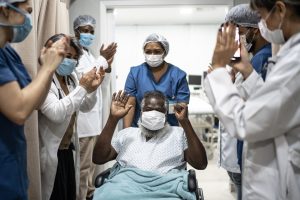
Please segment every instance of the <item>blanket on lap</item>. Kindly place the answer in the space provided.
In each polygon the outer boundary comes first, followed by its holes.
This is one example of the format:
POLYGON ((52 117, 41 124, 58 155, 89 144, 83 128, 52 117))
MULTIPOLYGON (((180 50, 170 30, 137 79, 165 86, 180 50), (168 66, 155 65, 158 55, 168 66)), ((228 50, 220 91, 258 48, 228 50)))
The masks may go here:
POLYGON ((157 200, 161 199, 176 200, 182 199, 191 200, 195 200, 196 198, 195 194, 188 191, 188 185, 187 180, 188 172, 185 170, 173 170, 168 173, 163 175, 141 170, 136 168, 124 168, 115 165, 112 169, 111 174, 105 182, 101 187, 96 189, 93 200, 148 200, 153 199, 157 200))

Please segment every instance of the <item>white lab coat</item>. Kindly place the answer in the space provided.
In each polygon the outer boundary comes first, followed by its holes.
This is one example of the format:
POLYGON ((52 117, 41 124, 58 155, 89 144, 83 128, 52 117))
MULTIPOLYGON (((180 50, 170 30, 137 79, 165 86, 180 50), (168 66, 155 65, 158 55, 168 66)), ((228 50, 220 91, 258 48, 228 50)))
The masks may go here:
POLYGON ((299 104, 300 100, 300 32, 289 39, 276 56, 270 59, 267 76, 265 83, 255 71, 244 81, 242 85, 244 92, 248 94, 249 98, 245 103, 241 98, 236 87, 232 83, 230 77, 225 69, 217 69, 208 75, 205 81, 205 89, 209 99, 216 113, 230 134, 245 141, 244 151, 243 176, 243 200, 296 200, 300 199, 300 108, 299 104))
MULTIPOLYGON (((102 130, 103 126, 102 122, 103 106, 102 99, 103 101, 102 91, 109 87, 110 81, 110 74, 105 74, 105 77, 103 81, 96 91, 97 91, 97 101, 94 107, 91 111, 87 113, 79 112, 79 114, 77 120, 77 128, 78 136, 79 138, 88 137, 99 135, 102 130)), ((100 68, 101 65, 105 70, 108 66, 108 64, 104 57, 100 56, 96 59, 94 57, 91 53, 84 49, 83 50, 83 54, 80 59, 79 62, 78 66, 76 68, 76 72, 79 78, 81 77, 82 73, 85 73, 89 71, 94 67, 100 68)))
MULTIPOLYGON (((87 91, 82 87, 78 85, 78 81, 75 73, 72 73, 72 77, 75 82, 75 85, 72 84, 68 86, 70 92, 66 97, 55 74, 54 77, 55 84, 52 82, 50 90, 43 104, 40 108, 39 115, 39 124, 40 148, 40 157, 42 192, 42 200, 46 200, 50 199, 54 184, 58 161, 57 154, 60 143, 66 131, 73 113, 79 111, 79 109, 86 112, 92 109, 96 102, 96 93, 87 94, 87 91), (63 97, 59 101, 59 94, 58 89, 63 97)), ((76 191, 79 192, 79 143, 77 134, 74 127, 74 134, 72 140, 76 150, 74 155, 76 179, 76 191)))
POLYGON ((240 168, 238 164, 237 149, 237 139, 233 137, 225 130, 224 126, 220 123, 219 132, 218 149, 219 157, 218 161, 218 165, 223 168, 227 171, 235 173, 241 173, 240 168))
MULTIPOLYGON (((219 134, 218 147, 219 157, 218 162, 219 166, 223 168, 227 171, 235 173, 241 173, 239 163, 238 165, 237 145, 237 138, 234 137, 229 134, 222 123, 220 123, 219 130, 219 134)), ((243 78, 241 74, 237 73, 234 85, 235 84, 237 88, 240 88, 241 83, 243 82, 243 78)), ((246 99, 245 95, 242 91, 238 90, 241 97, 245 99, 246 99)))

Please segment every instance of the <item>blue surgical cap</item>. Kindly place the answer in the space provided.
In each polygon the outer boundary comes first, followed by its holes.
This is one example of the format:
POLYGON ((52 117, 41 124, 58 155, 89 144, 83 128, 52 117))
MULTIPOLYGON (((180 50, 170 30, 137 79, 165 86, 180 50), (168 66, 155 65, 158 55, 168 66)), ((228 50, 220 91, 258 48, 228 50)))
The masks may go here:
POLYGON ((161 44, 165 51, 165 55, 167 55, 169 51, 169 44, 165 37, 164 37, 161 35, 154 33, 153 33, 149 35, 146 39, 143 45, 143 50, 147 44, 151 42, 159 42, 161 44))
POLYGON ((91 26, 94 28, 96 24, 96 20, 91 16, 87 15, 81 15, 79 16, 74 20, 73 25, 74 30, 76 30, 78 27, 90 25, 91 26))
POLYGON ((257 28, 258 26, 258 22, 260 21, 260 17, 257 12, 252 10, 249 5, 250 4, 240 4, 230 9, 225 18, 226 23, 227 22, 231 21, 242 27, 250 27, 257 28))

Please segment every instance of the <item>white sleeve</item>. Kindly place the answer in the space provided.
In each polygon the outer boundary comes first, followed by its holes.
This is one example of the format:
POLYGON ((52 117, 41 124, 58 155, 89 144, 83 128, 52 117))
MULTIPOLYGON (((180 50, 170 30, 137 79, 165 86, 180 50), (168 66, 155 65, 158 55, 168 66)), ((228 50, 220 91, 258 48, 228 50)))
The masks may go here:
POLYGON ((96 92, 97 94, 97 88, 95 91, 91 93, 86 95, 80 106, 80 111, 85 113, 90 111, 95 105, 97 101, 97 97, 96 92))
POLYGON ((240 96, 236 88, 232 83, 230 77, 225 69, 217 69, 210 73, 205 80, 205 91, 216 113, 230 135, 251 142, 260 141, 276 137, 283 134, 292 127, 299 125, 295 117, 300 115, 299 100, 300 102, 300 74, 298 69, 292 68, 288 70, 283 68, 286 66, 299 66, 299 63, 285 63, 279 64, 278 62, 277 71, 269 75, 267 80, 263 85, 251 94, 250 98, 245 102, 240 96))
POLYGON ((122 136, 121 132, 123 131, 118 131, 120 132, 115 132, 112 138, 111 144, 112 146, 119 155, 120 150, 122 146, 121 138, 122 136))
POLYGON ((188 144, 186 134, 183 130, 183 134, 181 135, 183 135, 182 139, 183 145, 183 150, 186 151, 184 150, 188 149, 188 144))
POLYGON ((106 88, 110 87, 111 75, 111 73, 105 73, 105 75, 104 79, 101 84, 100 86, 102 89, 106 89, 106 88))
POLYGON ((120 130, 122 131, 116 132, 115 132, 112 138, 111 144, 113 148, 114 148, 117 153, 119 153, 124 145, 125 139, 128 133, 132 128, 133 127, 129 127, 127 128, 120 130))
POLYGON ((245 81, 241 73, 238 73, 237 75, 235 84, 241 97, 245 100, 247 100, 250 96, 252 94, 259 88, 264 84, 264 82, 260 75, 254 70, 253 71, 247 79, 245 81))
POLYGON ((45 100, 40 109, 40 110, 47 118, 56 123, 60 123, 62 120, 63 122, 67 115, 68 116, 72 115, 75 111, 78 111, 83 99, 87 93, 87 92, 83 87, 79 86, 78 86, 66 96, 64 98, 60 99, 59 98, 58 90, 54 83, 52 81, 51 86, 51 87, 47 96, 45 100))
POLYGON ((102 56, 100 56, 96 59, 95 64, 96 68, 97 66, 97 69, 99 69, 101 65, 104 69, 107 69, 108 68, 108 64, 106 59, 102 56))

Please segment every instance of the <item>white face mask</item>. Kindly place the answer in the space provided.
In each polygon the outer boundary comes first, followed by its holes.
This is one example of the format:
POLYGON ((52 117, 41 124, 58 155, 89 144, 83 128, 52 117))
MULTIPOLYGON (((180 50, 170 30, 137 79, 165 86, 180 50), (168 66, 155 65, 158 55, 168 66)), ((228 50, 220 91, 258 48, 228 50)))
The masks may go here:
POLYGON ((163 59, 163 55, 165 54, 157 55, 149 54, 145 54, 145 60, 149 66, 153 67, 157 67, 161 65, 162 64, 164 60, 163 59))
POLYGON ((142 112, 141 119, 141 125, 146 128, 150 130, 157 130, 162 129, 165 125, 165 114, 155 110, 151 111, 142 112))
POLYGON ((271 13, 275 7, 270 11, 270 12, 266 18, 267 19, 261 19, 259 23, 258 24, 259 29, 261 34, 263 38, 267 40, 268 42, 276 44, 284 44, 285 42, 284 36, 283 32, 281 28, 282 24, 282 20, 278 28, 272 31, 267 26, 266 21, 269 17, 271 13))

